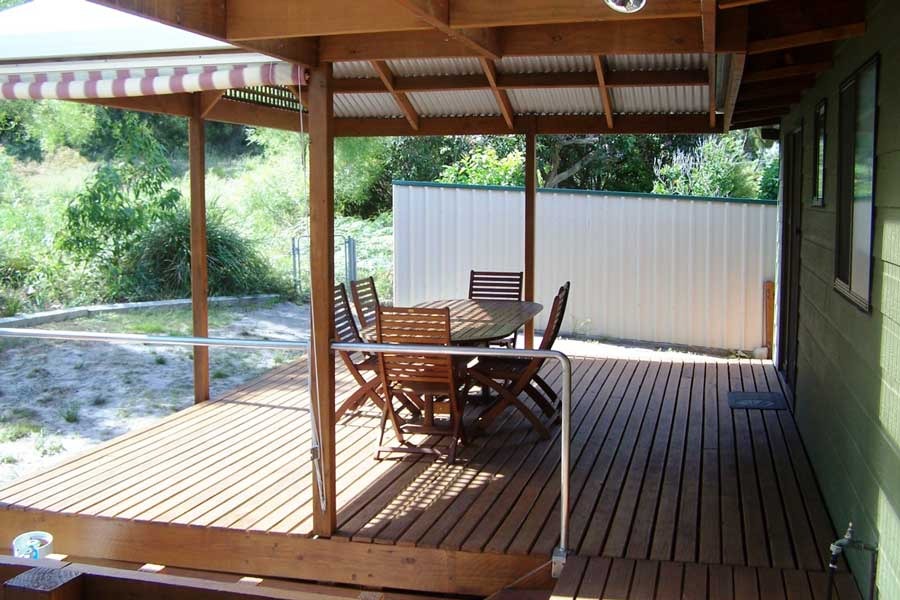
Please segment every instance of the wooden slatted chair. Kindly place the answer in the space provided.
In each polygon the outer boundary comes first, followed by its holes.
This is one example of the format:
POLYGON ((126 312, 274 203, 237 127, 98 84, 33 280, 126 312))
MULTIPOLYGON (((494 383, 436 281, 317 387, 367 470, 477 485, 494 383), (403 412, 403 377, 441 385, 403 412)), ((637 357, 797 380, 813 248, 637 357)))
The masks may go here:
MULTIPOLYGON (((450 436, 448 460, 451 464, 455 461, 457 445, 465 440, 462 425, 464 407, 457 380, 456 362, 452 356, 381 352, 377 355, 385 399, 376 459, 384 452, 407 452, 429 454, 441 454, 436 448, 415 446, 407 441, 407 434, 418 433, 450 436), (414 396, 423 399, 424 417, 421 423, 401 422, 392 400, 400 398, 414 396), (389 419, 401 446, 384 447, 384 430, 389 419), (448 426, 440 427, 434 422, 435 413, 448 415, 448 426)), ((377 342, 385 344, 418 344, 450 346, 451 341, 449 309, 381 307, 376 314, 377 342)))
MULTIPOLYGON (((529 420, 542 438, 548 439, 549 432, 538 416, 519 399, 519 395, 524 392, 530 397, 546 416, 554 417, 558 409, 557 395, 549 385, 540 377, 539 372, 546 359, 523 359, 495 357, 478 358, 478 362, 467 370, 470 379, 481 386, 495 390, 500 395, 495 403, 485 410, 480 417, 480 427, 485 428, 509 406, 514 406, 529 420)), ((569 293, 570 283, 566 282, 559 290, 553 302, 547 326, 542 337, 540 349, 551 349, 557 337, 563 321, 569 293)))
POLYGON ((366 328, 374 325, 380 304, 374 280, 371 276, 368 278, 351 282, 351 289, 354 303, 361 327, 366 328))
MULTIPOLYGON (((359 385, 359 389, 346 399, 336 410, 335 419, 338 420, 350 410, 358 410, 369 398, 383 411, 384 404, 383 400, 376 390, 381 382, 377 375, 378 363, 375 355, 362 353, 352 353, 344 351, 338 351, 348 370, 359 385), (364 372, 372 372, 375 376, 368 380, 363 376, 364 372)), ((335 324, 334 340, 344 343, 362 343, 362 339, 351 311, 345 285, 342 283, 334 286, 334 302, 335 324)))
MULTIPOLYGON (((523 289, 523 272, 499 272, 470 270, 469 299, 476 300, 502 300, 521 301, 523 289)), ((515 347, 518 331, 506 338, 491 342, 490 346, 511 348, 515 347)))

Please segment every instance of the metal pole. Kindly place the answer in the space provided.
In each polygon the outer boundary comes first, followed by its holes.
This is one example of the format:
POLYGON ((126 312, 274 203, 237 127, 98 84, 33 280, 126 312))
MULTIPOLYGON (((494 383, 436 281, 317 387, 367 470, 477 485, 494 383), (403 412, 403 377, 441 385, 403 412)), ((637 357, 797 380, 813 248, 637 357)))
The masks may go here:
POLYGON ((347 236, 344 241, 345 274, 346 280, 346 284, 349 286, 351 282, 357 280, 356 242, 354 238, 347 236))

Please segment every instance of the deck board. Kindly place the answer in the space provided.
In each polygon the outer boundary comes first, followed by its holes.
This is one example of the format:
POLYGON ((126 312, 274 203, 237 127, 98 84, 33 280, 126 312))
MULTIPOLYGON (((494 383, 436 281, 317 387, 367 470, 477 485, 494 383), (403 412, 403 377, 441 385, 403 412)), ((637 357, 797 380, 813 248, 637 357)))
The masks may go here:
MULTIPOLYGON (((760 597, 808 597, 813 589, 809 572, 822 572, 825 546, 835 536, 793 418, 787 411, 731 410, 726 403, 728 390, 781 391, 781 382, 770 362, 746 360, 673 361, 609 359, 574 359, 572 423, 571 549, 583 557, 581 573, 569 574, 571 596, 598 590, 630 597, 760 597)), ((12 532, 33 516, 34 523, 79 521, 79 527, 136 527, 174 545, 183 532, 230 532, 277 546, 323 541, 312 539, 310 440, 306 362, 301 360, 274 370, 216 400, 178 412, 145 429, 122 436, 0 490, 0 535, 12 532)), ((496 569, 527 572, 550 554, 557 541, 559 512, 559 426, 551 426, 551 440, 540 440, 520 414, 510 409, 488 431, 462 448, 456 466, 424 456, 392 455, 381 461, 372 460, 380 415, 367 407, 337 423, 338 534, 328 542, 328 553, 344 544, 397 548, 446 561, 455 554, 511 558, 496 569)), ((209 569, 254 569, 253 561, 238 564, 223 555, 210 557, 209 569)), ((113 544, 98 551, 104 560, 134 560, 113 544)), ((355 388, 348 374, 338 370, 338 402, 355 388)), ((548 365, 544 377, 559 390, 560 369, 548 365)), ((343 582, 340 572, 322 576, 343 582)))

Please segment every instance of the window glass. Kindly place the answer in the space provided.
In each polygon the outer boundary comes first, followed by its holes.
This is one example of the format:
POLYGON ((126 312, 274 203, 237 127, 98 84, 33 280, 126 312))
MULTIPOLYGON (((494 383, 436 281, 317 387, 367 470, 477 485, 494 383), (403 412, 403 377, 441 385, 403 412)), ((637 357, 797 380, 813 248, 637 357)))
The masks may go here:
POLYGON ((858 74, 856 89, 856 131, 854 143, 852 223, 852 250, 850 270, 850 289, 853 294, 868 301, 871 261, 875 150, 876 84, 876 66, 873 62, 858 74))
POLYGON ((816 108, 814 124, 814 161, 815 168, 813 198, 812 206, 824 206, 825 168, 825 149, 826 127, 826 101, 822 100, 816 108))

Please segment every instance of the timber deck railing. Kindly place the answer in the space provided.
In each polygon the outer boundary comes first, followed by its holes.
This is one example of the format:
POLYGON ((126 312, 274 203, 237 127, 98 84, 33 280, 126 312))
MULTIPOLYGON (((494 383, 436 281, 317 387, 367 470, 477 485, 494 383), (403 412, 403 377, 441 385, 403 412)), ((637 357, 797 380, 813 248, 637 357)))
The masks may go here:
MULTIPOLYGON (((332 350, 371 353, 399 352, 435 355, 468 356, 472 357, 487 356, 533 359, 551 359, 558 362, 562 371, 561 416, 560 497, 560 530, 559 543, 552 556, 552 575, 557 578, 561 572, 568 552, 570 451, 571 434, 572 370, 571 361, 567 355, 559 351, 472 347, 362 343, 331 343, 332 350)), ((150 335, 15 328, 0 328, 0 337, 5 337, 115 343, 133 343, 153 345, 223 347, 251 349, 275 349, 304 351, 311 357, 309 340, 301 341, 259 340, 178 336, 154 336, 150 335)), ((312 441, 311 458, 319 485, 318 489, 323 490, 323 476, 319 454, 320 424, 315 408, 311 402, 312 441)))

